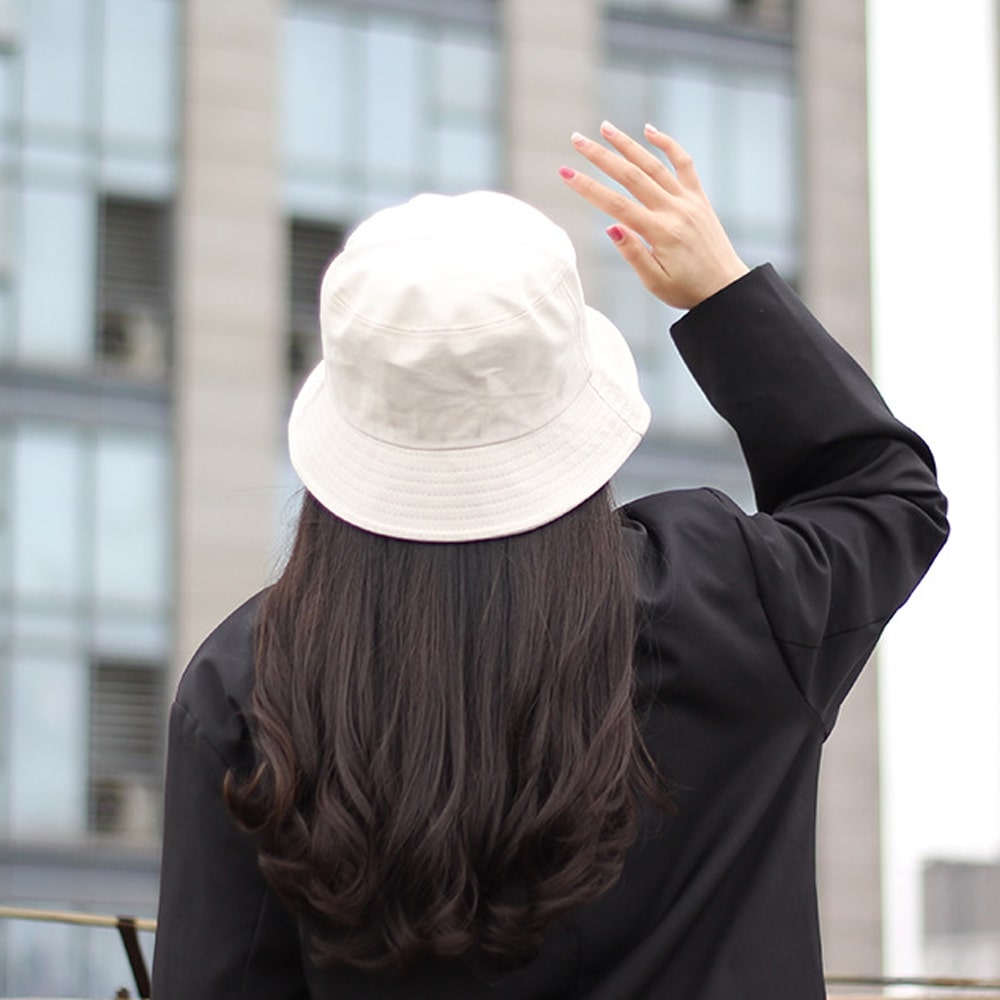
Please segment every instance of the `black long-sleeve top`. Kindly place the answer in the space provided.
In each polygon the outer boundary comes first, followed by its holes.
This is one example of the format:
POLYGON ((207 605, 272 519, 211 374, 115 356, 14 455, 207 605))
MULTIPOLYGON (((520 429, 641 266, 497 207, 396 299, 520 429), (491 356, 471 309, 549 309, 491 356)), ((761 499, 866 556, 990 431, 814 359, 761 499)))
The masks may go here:
POLYGON ((635 663, 647 745, 674 786, 677 811, 667 825, 644 835, 629 852, 620 882, 607 896, 573 914, 551 932, 538 959, 495 983, 480 982, 461 962, 429 963, 403 976, 373 976, 342 968, 318 970, 304 957, 295 923, 258 874, 253 842, 229 819, 220 792, 225 772, 249 765, 253 751, 243 711, 253 684, 252 633, 258 597, 238 609, 203 643, 181 681, 171 717, 159 923, 154 964, 155 1000, 250 1000, 447 998, 505 1000, 668 998, 672 1000, 819 1000, 824 994, 815 887, 816 786, 822 745, 847 694, 891 615, 907 598, 947 537, 946 507, 925 442, 893 417, 867 376, 829 336, 771 268, 757 269, 689 312, 671 330, 679 350, 710 401, 738 432, 760 509, 751 516, 712 489, 665 492, 627 504, 625 524, 640 563, 639 613, 641 625, 635 663))

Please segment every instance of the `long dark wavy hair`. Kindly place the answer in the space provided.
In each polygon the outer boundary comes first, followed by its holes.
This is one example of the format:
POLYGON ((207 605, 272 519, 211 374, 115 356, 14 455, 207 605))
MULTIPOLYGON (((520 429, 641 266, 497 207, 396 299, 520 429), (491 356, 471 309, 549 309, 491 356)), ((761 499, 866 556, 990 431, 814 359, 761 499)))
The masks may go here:
POLYGON ((621 523, 606 488, 563 517, 526 534, 470 543, 421 543, 382 537, 351 526, 305 495, 294 545, 282 576, 264 598, 257 627, 256 678, 249 714, 256 757, 252 773, 227 775, 226 794, 231 813, 257 838, 262 875, 301 919, 314 961, 372 969, 404 968, 425 957, 464 957, 478 967, 501 972, 536 955, 547 928, 570 910, 601 896, 617 882, 636 831, 641 800, 648 796, 665 804, 667 795, 641 740, 635 708, 632 662, 635 633, 635 568, 628 555, 621 523))

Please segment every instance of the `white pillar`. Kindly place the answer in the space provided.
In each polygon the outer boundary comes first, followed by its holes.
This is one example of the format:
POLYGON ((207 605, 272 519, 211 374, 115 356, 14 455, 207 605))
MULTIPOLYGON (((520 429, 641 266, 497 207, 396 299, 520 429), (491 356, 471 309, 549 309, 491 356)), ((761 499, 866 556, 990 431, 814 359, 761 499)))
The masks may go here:
POLYGON ((592 208, 565 187, 556 172, 562 163, 578 166, 568 137, 575 129, 596 136, 599 123, 598 96, 602 63, 603 5, 596 0, 503 0, 501 5, 506 83, 506 185, 509 192, 539 207, 567 230, 577 249, 582 279, 588 285, 590 250, 600 229, 592 208))
POLYGON ((177 219, 176 346, 174 392, 177 473, 176 670, 180 669, 207 631, 266 580, 273 536, 277 454, 285 379, 282 348, 283 312, 283 236, 278 169, 277 82, 281 0, 188 0, 184 5, 184 81, 181 180, 177 219))
MULTIPOLYGON (((798 56, 800 68, 803 165, 803 293, 807 302, 832 332, 866 368, 871 357, 865 0, 803 0, 798 9, 798 56)), ((877 682, 874 663, 870 663, 843 707, 835 731, 826 746, 821 774, 817 860, 822 934, 828 972, 877 975, 881 969, 880 829, 879 817, 880 786, 877 682)))

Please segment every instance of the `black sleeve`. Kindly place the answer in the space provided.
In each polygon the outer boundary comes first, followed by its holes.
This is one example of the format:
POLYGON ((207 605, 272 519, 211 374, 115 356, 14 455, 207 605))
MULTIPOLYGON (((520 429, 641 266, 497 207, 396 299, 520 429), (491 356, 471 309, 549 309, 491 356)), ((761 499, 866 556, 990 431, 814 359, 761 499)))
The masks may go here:
POLYGON ((166 782, 164 829, 158 921, 153 968, 153 995, 159 1000, 300 1000, 309 996, 303 980, 299 941, 295 923, 274 897, 259 873, 253 841, 232 822, 222 798, 222 784, 229 765, 185 706, 175 702, 171 712, 166 782))
POLYGON ((688 313, 672 330, 682 356, 714 407, 736 430, 751 474, 760 513, 736 517, 751 561, 759 599, 796 684, 829 731, 840 704, 863 665, 886 622, 916 586, 947 537, 946 502, 937 485, 933 459, 923 440, 893 417, 867 375, 829 335, 772 268, 758 268, 688 313))

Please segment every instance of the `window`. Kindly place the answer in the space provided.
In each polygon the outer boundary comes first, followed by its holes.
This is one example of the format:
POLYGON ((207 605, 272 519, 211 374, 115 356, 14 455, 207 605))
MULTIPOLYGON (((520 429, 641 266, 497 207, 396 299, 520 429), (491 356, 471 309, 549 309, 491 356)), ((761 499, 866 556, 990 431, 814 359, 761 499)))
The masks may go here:
POLYGON ((178 4, 173 0, 104 0, 102 33, 103 51, 98 70, 101 77, 101 126, 105 142, 110 148, 121 147, 122 154, 141 145, 164 152, 169 151, 174 131, 175 100, 178 93, 176 51, 178 27, 178 4))
POLYGON ((18 361, 31 366, 64 369, 87 367, 92 361, 92 329, 94 310, 94 265, 96 214, 92 194, 74 182, 60 186, 26 183, 20 192, 19 204, 18 325, 15 350, 18 361))
POLYGON ((617 11, 656 12, 671 12, 682 16, 751 24, 782 29, 787 27, 793 14, 793 0, 613 0, 611 6, 617 11))
POLYGON ((88 815, 88 829, 96 833, 135 837, 153 837, 159 828, 163 731, 163 672, 159 665, 98 661, 92 665, 90 676, 88 815))
MULTIPOLYGON (((604 79, 604 102, 609 119, 637 136, 647 120, 672 133, 693 156, 703 184, 740 254, 751 265, 771 261, 788 279, 795 280, 798 248, 798 204, 796 112, 791 42, 787 35, 765 38, 736 29, 707 28, 651 15, 641 22, 613 16, 607 22, 608 43, 604 79)), ((675 316, 642 292, 612 246, 600 244, 601 306, 621 323, 637 356, 642 384, 653 411, 653 429, 663 437, 722 441, 729 432, 710 408, 671 346, 665 331, 675 316)))
POLYGON ((9 710, 0 714, 0 790, 0 834, 38 839, 78 837, 90 830, 150 831, 150 816, 143 806, 159 783, 161 730, 146 728, 162 714, 162 666, 169 652, 171 578, 169 436, 165 428, 91 427, 67 421, 25 418, 0 424, 0 483, 10 484, 3 496, 0 549, 10 579, 0 578, 0 688, 7 692, 9 710), (122 819, 108 818, 120 807, 122 819))
POLYGON ((447 17, 435 15, 431 8, 403 10, 392 4, 321 4, 300 0, 289 4, 285 20, 282 113, 287 208, 298 217, 354 220, 420 190, 456 191, 498 186, 500 115, 499 55, 493 3, 470 0, 450 8, 447 17))
POLYGON ((96 344, 96 356, 104 366, 119 373, 159 377, 165 374, 169 359, 171 243, 169 210, 166 204, 133 199, 107 197, 101 201, 99 231, 98 322, 96 344))
POLYGON ((344 229, 330 224, 294 219, 290 224, 288 288, 289 292, 288 337, 288 366, 293 388, 297 388, 299 383, 318 362, 321 351, 318 313, 320 284, 329 261, 341 248, 344 237, 344 229))
POLYGON ((78 836, 83 831, 85 815, 85 739, 84 718, 80 710, 87 696, 79 655, 52 646, 46 650, 26 641, 14 647, 10 682, 9 801, 9 830, 18 838, 38 840, 78 836))

